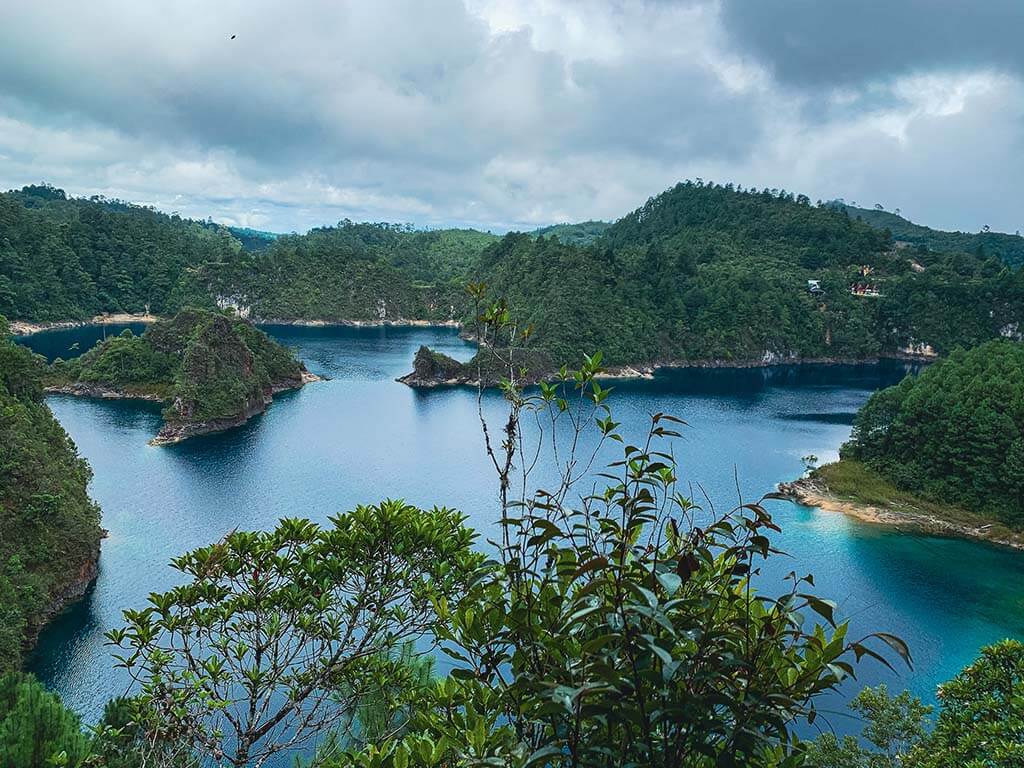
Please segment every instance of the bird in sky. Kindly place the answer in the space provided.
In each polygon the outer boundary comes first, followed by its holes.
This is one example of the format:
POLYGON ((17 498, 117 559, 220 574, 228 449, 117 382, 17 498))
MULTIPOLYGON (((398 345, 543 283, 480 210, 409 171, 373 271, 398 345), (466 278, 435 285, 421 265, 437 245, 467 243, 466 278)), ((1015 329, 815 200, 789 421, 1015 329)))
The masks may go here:
POLYGON ((232 40, 234 40, 236 37, 235 33, 234 35, 233 33, 230 38, 232 40))

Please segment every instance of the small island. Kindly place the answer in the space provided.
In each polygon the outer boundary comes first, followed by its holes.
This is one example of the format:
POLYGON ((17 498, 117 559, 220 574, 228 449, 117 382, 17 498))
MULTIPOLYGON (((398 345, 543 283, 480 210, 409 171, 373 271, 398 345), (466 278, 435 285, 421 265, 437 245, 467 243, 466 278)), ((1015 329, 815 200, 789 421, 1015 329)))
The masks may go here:
POLYGON ((958 351, 915 377, 911 375, 897 385, 875 393, 857 414, 850 441, 842 446, 840 461, 812 469, 806 478, 780 485, 780 492, 802 504, 845 513, 870 522, 906 527, 931 533, 980 539, 1024 549, 1024 343, 1004 339, 993 341, 967 351, 958 351))
POLYGON ((230 315, 197 309, 184 309, 171 319, 154 323, 139 337, 128 330, 103 342, 76 359, 54 361, 45 380, 47 392, 89 397, 142 399, 167 403, 163 413, 165 424, 150 444, 163 445, 177 443, 194 436, 223 431, 242 424, 268 407, 277 392, 299 388, 317 378, 285 348, 247 321, 230 315))
MULTIPOLYGON (((413 371, 396 380, 413 388, 431 388, 445 386, 495 386, 508 376, 508 350, 497 351, 487 348, 479 350, 470 361, 462 362, 422 345, 414 356, 413 371)), ((555 370, 550 357, 542 351, 536 350, 516 349, 512 357, 522 374, 521 384, 533 384, 551 375, 555 370)))

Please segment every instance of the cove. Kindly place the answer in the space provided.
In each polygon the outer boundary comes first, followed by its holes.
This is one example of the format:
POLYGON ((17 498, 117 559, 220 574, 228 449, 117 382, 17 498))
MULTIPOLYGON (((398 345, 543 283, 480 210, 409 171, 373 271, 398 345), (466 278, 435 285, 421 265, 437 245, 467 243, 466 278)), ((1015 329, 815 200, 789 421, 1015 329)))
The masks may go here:
MULTIPOLYGON (((233 431, 158 449, 146 444, 160 425, 159 405, 51 396, 47 402, 95 470, 91 491, 103 510, 104 539, 98 582, 84 600, 58 618, 42 635, 30 668, 90 722, 97 718, 106 699, 126 692, 129 680, 114 665, 102 633, 120 624, 122 608, 143 607, 148 593, 169 588, 177 577, 167 561, 183 551, 212 542, 233 528, 268 528, 283 516, 305 516, 317 521, 356 505, 395 496, 421 506, 448 505, 464 511, 483 539, 494 534, 497 483, 483 450, 473 389, 445 389, 419 393, 393 381, 408 370, 421 343, 463 360, 474 352, 453 330, 422 328, 312 328, 269 325, 268 332, 295 350, 311 371, 331 379, 277 397, 267 413, 233 431)), ((839 615, 852 619, 851 637, 881 629, 904 637, 915 656, 914 670, 899 666, 895 675, 876 663, 864 662, 845 693, 883 681, 934 702, 934 686, 955 674, 985 644, 1006 637, 1024 637, 1024 555, 972 542, 918 536, 775 500, 769 506, 784 531, 773 542, 789 554, 765 566, 765 585, 778 584, 790 570, 815 575, 817 593, 839 603, 839 615)), ((609 402, 624 434, 641 436, 650 413, 663 410, 688 422, 675 446, 682 477, 722 509, 755 499, 802 472, 801 457, 811 453, 830 461, 848 435, 853 415, 874 389, 899 381, 907 369, 898 363, 872 365, 665 371, 648 381, 619 381, 609 402)), ((105 329, 81 328, 38 334, 21 341, 49 357, 76 355, 100 337, 105 329)), ((841 696, 833 699, 825 713, 838 732, 852 730, 841 696)), ((487 393, 483 408, 496 418, 503 407, 498 393, 487 393)))

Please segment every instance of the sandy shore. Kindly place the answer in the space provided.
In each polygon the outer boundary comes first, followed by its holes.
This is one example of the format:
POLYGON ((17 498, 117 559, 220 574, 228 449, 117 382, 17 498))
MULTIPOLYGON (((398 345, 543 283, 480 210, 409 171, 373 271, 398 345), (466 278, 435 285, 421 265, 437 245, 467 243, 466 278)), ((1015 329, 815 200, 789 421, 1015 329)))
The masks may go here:
POLYGON ((98 315, 87 321, 67 321, 45 322, 40 323, 16 320, 9 323, 11 334, 18 336, 23 336, 53 330, 73 328, 94 325, 126 324, 133 323, 153 323, 162 318, 150 314, 113 313, 98 315))
POLYGON ((880 506, 866 504, 838 497, 826 487, 811 479, 805 478, 789 483, 781 483, 778 490, 781 494, 804 506, 814 507, 827 512, 839 512, 866 523, 895 527, 933 535, 975 539, 1024 551, 1024 533, 1011 531, 996 523, 981 522, 974 524, 943 518, 908 504, 880 506))

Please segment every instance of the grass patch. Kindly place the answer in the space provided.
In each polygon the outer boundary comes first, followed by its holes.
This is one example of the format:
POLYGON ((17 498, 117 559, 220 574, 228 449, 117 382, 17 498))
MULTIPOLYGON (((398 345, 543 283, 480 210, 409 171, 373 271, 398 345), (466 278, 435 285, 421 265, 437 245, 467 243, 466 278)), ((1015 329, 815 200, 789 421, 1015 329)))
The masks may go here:
POLYGON ((986 531, 993 538, 1024 540, 1024 531, 1010 527, 992 518, 962 508, 956 505, 928 499, 900 489, 883 476, 861 462, 850 459, 843 459, 837 462, 824 465, 815 470, 810 477, 828 488, 829 492, 841 499, 860 504, 926 515, 958 525, 976 528, 987 526, 986 531))

